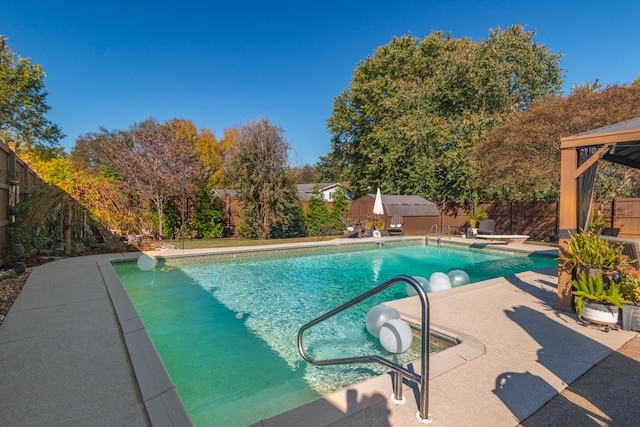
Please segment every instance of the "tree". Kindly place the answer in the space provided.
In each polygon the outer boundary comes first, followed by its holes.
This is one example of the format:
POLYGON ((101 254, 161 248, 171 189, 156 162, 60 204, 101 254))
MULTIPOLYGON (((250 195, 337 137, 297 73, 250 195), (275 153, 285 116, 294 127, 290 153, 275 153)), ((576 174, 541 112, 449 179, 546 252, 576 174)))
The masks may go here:
POLYGON ((227 184, 227 172, 224 166, 227 162, 230 150, 233 145, 236 129, 225 129, 224 136, 221 140, 217 140, 214 133, 207 129, 202 129, 200 132, 196 141, 196 150, 204 169, 204 178, 208 183, 209 188, 224 188, 227 184))
POLYGON ((191 190, 192 181, 189 177, 198 176, 200 168, 195 147, 196 134, 194 125, 190 121, 175 119, 161 125, 151 118, 134 126, 130 132, 112 140, 105 153, 107 159, 105 163, 123 178, 123 183, 128 186, 131 193, 136 192, 141 198, 150 200, 155 204, 158 220, 158 236, 163 237, 164 204, 170 197, 180 197, 183 190, 191 190))
POLYGON ((337 233, 341 232, 344 228, 344 225, 341 219, 341 216, 345 215, 349 210, 347 194, 346 190, 342 187, 338 187, 334 193, 333 198, 333 205, 331 210, 329 214, 333 228, 337 233))
POLYGON ((194 221, 194 226, 196 233, 196 237, 208 239, 219 238, 223 237, 225 216, 224 215, 224 209, 222 203, 218 197, 213 197, 212 192, 207 185, 202 185, 198 191, 196 203, 196 209, 194 221))
POLYGON ((283 130, 273 125, 266 118, 262 118, 238 128, 231 151, 229 169, 232 186, 240 191, 240 201, 243 206, 243 224, 240 228, 246 236, 254 233, 260 239, 275 237, 290 232, 292 226, 298 226, 301 210, 293 181, 286 164, 289 146, 283 135, 283 130))
POLYGON ((62 149, 59 145, 59 141, 64 135, 58 125, 51 123, 45 116, 50 109, 46 102, 47 93, 44 89, 44 79, 46 75, 41 66, 36 64, 32 64, 29 58, 22 58, 9 48, 4 37, 0 34, 0 138, 7 142, 15 142, 17 152, 32 151, 37 157, 50 158, 62 155, 62 149))
POLYGON ((308 164, 303 165, 305 166, 294 168, 293 171, 295 175, 295 182, 298 184, 309 184, 314 182, 318 176, 322 176, 318 172, 317 168, 308 164))
POLYGON ((329 213, 323 196, 321 192, 320 184, 316 182, 310 195, 306 215, 307 229, 310 235, 323 236, 327 234, 327 230, 331 227, 329 223, 329 213))
POLYGON ((141 205, 139 192, 109 162, 110 152, 116 147, 128 147, 131 140, 130 132, 121 130, 111 131, 102 128, 97 132, 84 134, 78 138, 69 156, 71 170, 74 175, 74 191, 70 191, 78 201, 90 211, 92 217, 103 228, 109 230, 119 230, 126 233, 135 233, 143 227, 145 222, 143 216, 144 209, 141 205))
POLYGON ((47 185, 32 189, 33 193, 26 198, 37 203, 22 203, 18 206, 20 211, 19 220, 12 231, 28 248, 37 250, 44 244, 53 245, 63 241, 65 254, 71 254, 73 241, 77 242, 81 240, 91 244, 101 237, 108 240, 110 230, 117 229, 127 230, 134 227, 140 211, 120 189, 119 181, 96 174, 89 174, 84 170, 74 169, 69 158, 59 158, 34 160, 30 165, 47 185), (47 240, 41 239, 42 235, 47 236, 47 240))
MULTIPOLYGON (((574 88, 566 98, 555 96, 533 102, 528 109, 502 125, 495 127, 476 147, 473 155, 478 171, 477 177, 483 184, 485 198, 507 200, 556 199, 559 193, 560 171, 560 138, 576 134, 640 116, 640 84, 606 86, 602 88, 597 84, 586 84, 574 88)), ((595 188, 601 197, 609 198, 617 192, 621 196, 632 194, 632 188, 637 186, 637 171, 618 165, 605 165, 600 168, 604 173, 598 174, 595 188)))
POLYGON ((526 108, 533 100, 559 91, 561 84, 560 56, 549 52, 545 47, 533 42, 534 33, 525 31, 517 25, 504 30, 491 30, 487 40, 477 43, 466 38, 455 39, 441 32, 434 32, 422 40, 407 36, 392 39, 390 43, 377 49, 374 54, 358 64, 349 88, 334 100, 333 112, 327 123, 331 134, 332 152, 322 160, 324 170, 342 170, 341 178, 349 181, 355 197, 365 193, 369 187, 380 186, 393 193, 420 195, 436 202, 462 204, 468 201, 470 184, 475 171, 469 155, 484 133, 513 113, 526 108))

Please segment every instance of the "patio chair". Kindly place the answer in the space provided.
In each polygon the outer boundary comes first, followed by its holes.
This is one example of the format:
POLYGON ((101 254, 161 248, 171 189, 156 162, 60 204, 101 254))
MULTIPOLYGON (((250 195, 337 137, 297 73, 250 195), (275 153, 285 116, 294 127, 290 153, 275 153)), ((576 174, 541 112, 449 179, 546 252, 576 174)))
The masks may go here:
POLYGON ((631 265, 637 269, 640 268, 640 247, 637 241, 625 240, 623 243, 624 247, 623 252, 624 255, 627 255, 632 262, 631 265))
POLYGON ((342 238, 363 237, 363 227, 361 223, 356 223, 352 225, 349 224, 345 217, 341 215, 340 219, 344 226, 347 232, 341 236, 342 238))
POLYGON ((607 227, 602 229, 601 234, 603 236, 610 236, 617 237, 619 234, 620 228, 607 227))
POLYGON ((387 228, 387 232, 389 235, 396 234, 404 235, 403 229, 404 225, 404 221, 402 215, 398 214, 394 214, 392 217, 389 227, 387 228))
POLYGON ((623 249, 622 254, 628 256, 629 259, 634 261, 630 263, 634 268, 640 269, 640 240, 636 239, 632 239, 609 236, 601 234, 601 239, 606 240, 610 242, 614 242, 623 245, 623 249))
POLYGON ((487 219, 479 221, 479 225, 477 230, 477 234, 480 235, 490 235, 494 234, 495 228, 495 220, 491 219, 487 219))

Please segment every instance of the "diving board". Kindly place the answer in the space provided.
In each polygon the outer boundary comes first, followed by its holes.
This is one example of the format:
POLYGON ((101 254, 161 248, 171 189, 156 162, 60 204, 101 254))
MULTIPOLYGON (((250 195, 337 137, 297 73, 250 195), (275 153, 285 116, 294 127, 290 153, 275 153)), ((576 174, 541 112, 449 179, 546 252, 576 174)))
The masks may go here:
POLYGON ((525 242, 531 236, 525 235, 521 235, 515 234, 513 235, 477 235, 476 238, 480 239, 495 240, 509 244, 509 243, 516 242, 521 244, 525 242))

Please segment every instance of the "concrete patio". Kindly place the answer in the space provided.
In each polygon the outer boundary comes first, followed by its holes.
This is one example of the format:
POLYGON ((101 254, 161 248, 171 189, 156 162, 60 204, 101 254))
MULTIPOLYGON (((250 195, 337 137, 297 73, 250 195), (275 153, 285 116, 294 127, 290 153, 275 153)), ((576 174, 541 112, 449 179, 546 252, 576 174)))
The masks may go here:
MULTIPOLYGON (((0 426, 65 425, 136 426, 189 425, 175 389, 151 347, 143 326, 114 281, 108 261, 130 257, 136 254, 112 254, 62 259, 35 268, 0 330, 0 426)), ((429 406, 433 426, 515 426, 533 415, 534 425, 567 425, 558 418, 573 407, 576 425, 585 425, 585 420, 595 417, 606 425, 608 419, 618 426, 623 413, 632 412, 637 418, 638 404, 630 405, 628 395, 610 398, 606 407, 584 409, 566 396, 599 396, 591 390, 600 384, 614 382, 598 377, 575 391, 565 389, 584 374, 604 376, 614 373, 615 382, 624 383, 625 372, 638 372, 640 351, 633 345, 636 331, 609 330, 578 324, 575 314, 555 311, 557 272, 552 268, 535 272, 529 272, 429 295, 432 324, 442 327, 480 344, 484 353, 469 358, 464 354, 455 354, 452 359, 432 358, 429 406), (566 403, 566 407, 545 404, 564 391, 554 402, 566 403), (625 371, 615 372, 617 366, 623 366, 625 371)), ((416 418, 417 399, 412 387, 405 386, 406 405, 394 405, 388 398, 391 392, 390 376, 383 376, 257 424, 264 426, 402 426, 421 425, 416 418)), ((407 319, 415 318, 419 312, 414 298, 393 302, 407 319)), ((215 251, 190 251, 172 250, 151 254, 165 257, 201 254, 215 251)), ((519 245, 515 250, 531 250, 533 245, 519 245)), ((638 384, 633 377, 628 384, 638 384)))

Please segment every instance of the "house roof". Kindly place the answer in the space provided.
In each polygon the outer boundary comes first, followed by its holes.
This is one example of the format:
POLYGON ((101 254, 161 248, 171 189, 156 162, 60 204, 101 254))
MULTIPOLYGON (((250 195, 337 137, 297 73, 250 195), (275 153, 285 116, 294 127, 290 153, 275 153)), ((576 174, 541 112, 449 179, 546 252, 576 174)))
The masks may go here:
MULTIPOLYGON (((297 184, 296 187, 297 191, 297 195, 300 201, 308 201, 313 191, 315 184, 297 184)), ((214 189, 213 191, 220 197, 224 197, 239 198, 240 194, 240 190, 228 189, 214 189)), ((337 183, 325 183, 323 187, 319 188, 321 192, 325 192, 340 186, 346 188, 343 184, 337 183)), ((347 198, 349 199, 349 194, 347 194, 347 198)))
MULTIPOLYGON (((297 193, 299 200, 304 201, 308 201, 311 195, 316 184, 297 184, 297 193)), ((346 188, 343 184, 337 183, 324 183, 322 187, 320 187, 320 192, 324 192, 332 189, 337 187, 341 187, 346 188)))
MULTIPOLYGON (((411 195, 390 195, 382 194, 382 202, 387 216, 392 216, 396 214, 400 214, 404 217, 421 216, 439 216, 439 211, 435 203, 429 201, 419 196, 411 195)), ((376 194, 367 194, 366 196, 370 197, 375 201, 376 194)))

